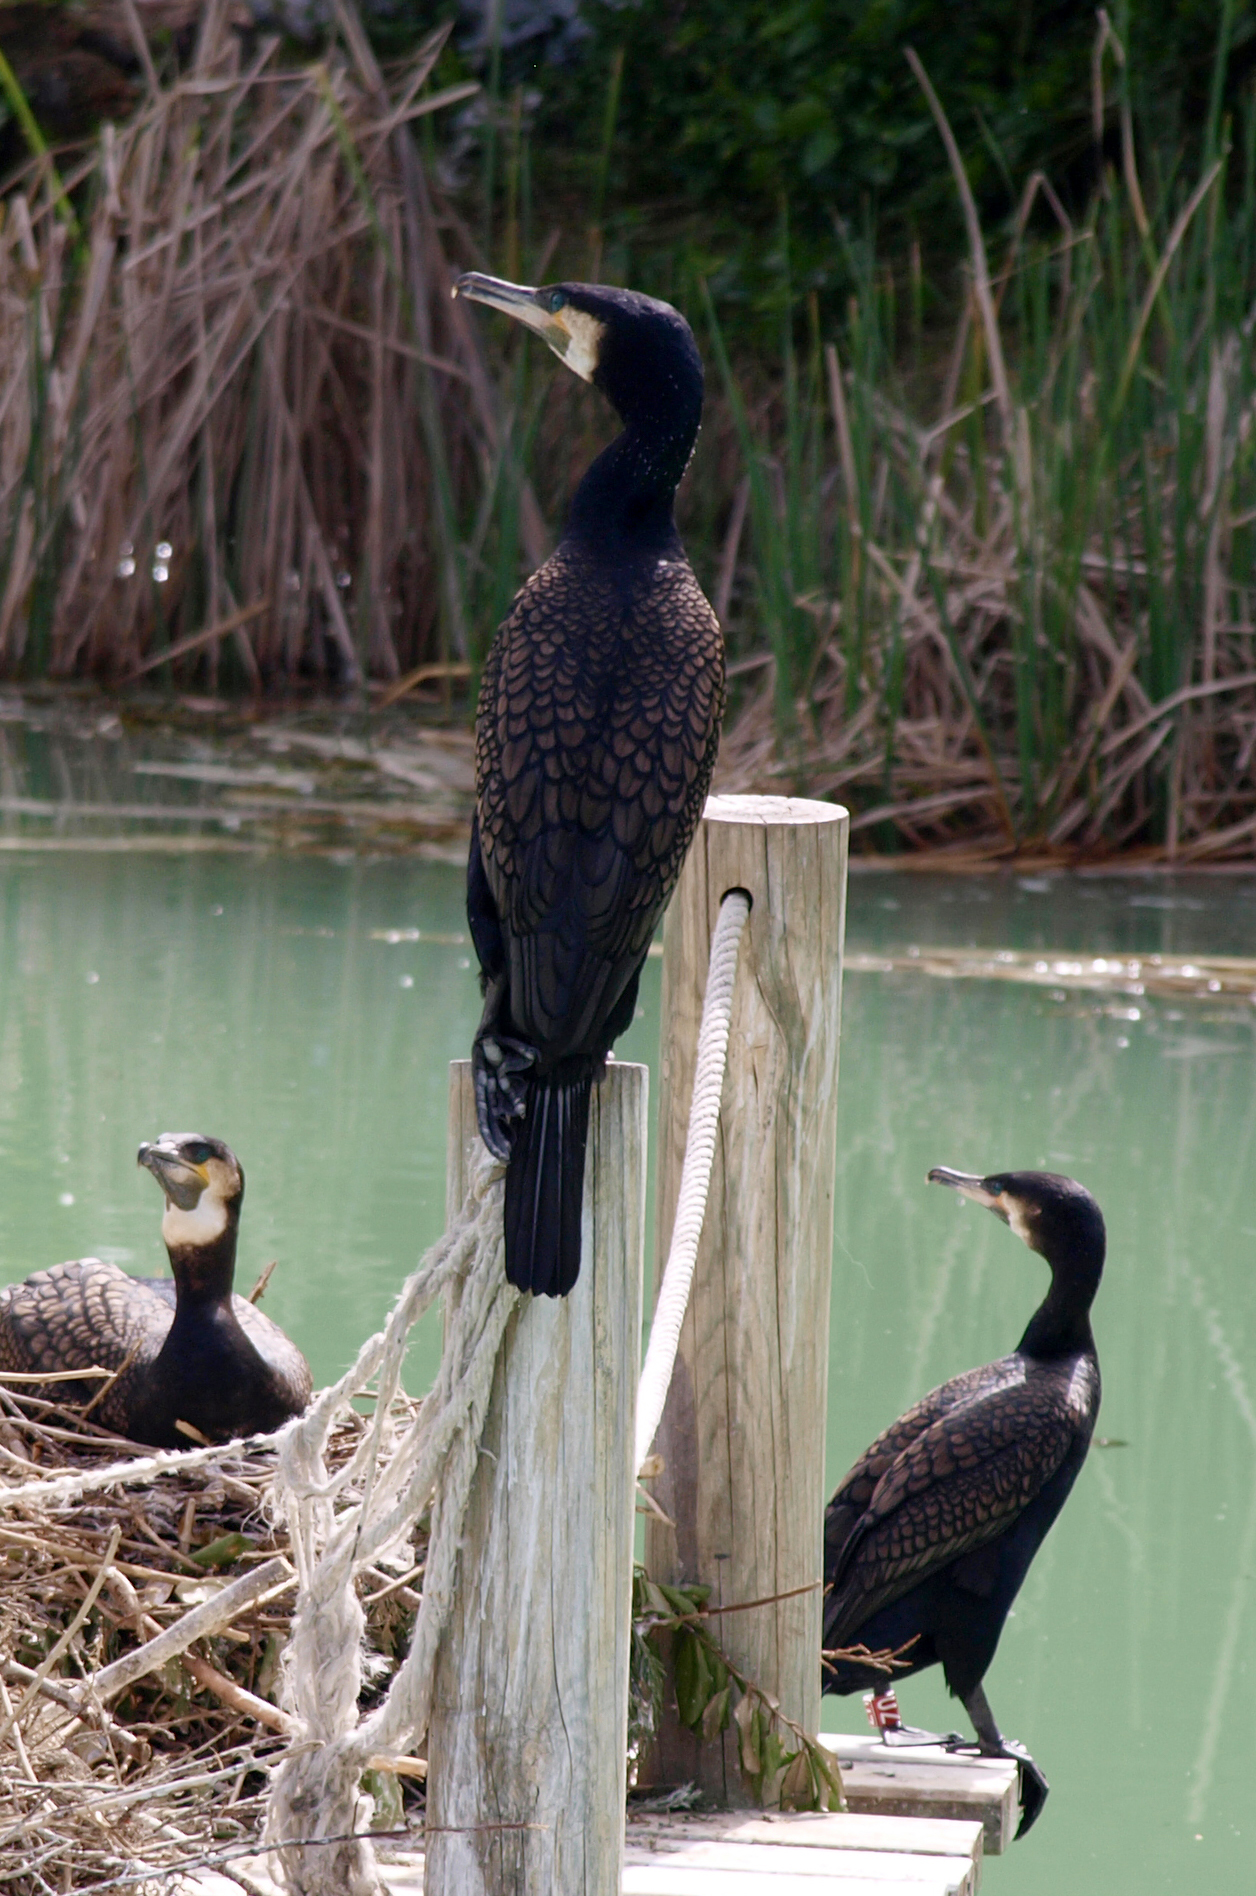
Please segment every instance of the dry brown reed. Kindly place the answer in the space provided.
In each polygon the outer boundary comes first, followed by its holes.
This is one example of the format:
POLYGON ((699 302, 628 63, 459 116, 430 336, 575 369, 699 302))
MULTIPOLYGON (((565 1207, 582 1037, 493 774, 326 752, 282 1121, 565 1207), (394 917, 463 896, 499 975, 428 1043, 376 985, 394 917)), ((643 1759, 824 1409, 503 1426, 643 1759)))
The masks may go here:
MULTIPOLYGON (((848 246, 857 287, 843 328, 829 331, 812 303, 809 356, 789 323, 780 365, 730 365, 706 285, 690 271, 677 289, 714 364, 705 436, 680 506, 687 539, 730 630, 734 698, 717 781, 724 789, 799 790, 849 801, 857 849, 931 851, 978 863, 1011 854, 1064 862, 1127 854, 1185 863, 1247 859, 1256 843, 1256 110, 1239 153, 1208 149, 1196 177, 1144 188, 1126 93, 1103 88, 1125 56, 1103 14, 1095 62, 1096 138, 1110 122, 1122 154, 1082 218, 1072 222, 1044 176, 1030 178, 1000 257, 980 223, 942 103, 917 70, 964 213, 969 255, 956 326, 936 373, 902 374, 904 328, 893 273, 848 246)), ((523 370, 517 338, 494 344, 490 375, 468 309, 447 294, 458 267, 490 265, 439 193, 413 128, 470 88, 429 89, 441 35, 385 81, 348 0, 337 0, 335 45, 304 68, 229 29, 225 0, 210 0, 190 64, 167 79, 151 68, 141 109, 55 173, 48 159, 32 161, 0 224, 0 672, 239 685, 420 680, 462 690, 522 575, 545 556, 548 530, 521 463, 529 439, 550 516, 560 518, 570 478, 605 437, 606 417, 551 363, 523 370)), ((552 232, 533 263, 542 277, 561 236, 552 232)))
MULTIPOLYGON (((353 12, 340 8, 340 52, 299 69, 281 60, 277 39, 250 46, 232 29, 222 0, 203 7, 194 58, 164 84, 151 69, 145 103, 57 174, 48 158, 33 162, 8 198, 0 240, 0 670, 68 675, 88 668, 116 679, 185 653, 183 676, 217 678, 225 649, 238 683, 305 674, 346 684, 468 654, 467 555, 454 518, 461 498, 500 459, 503 425, 462 306, 451 302, 444 233, 410 127, 475 88, 427 86, 447 28, 386 84, 353 12)), ((523 539, 534 558, 545 550, 538 515, 524 494, 523 539)))

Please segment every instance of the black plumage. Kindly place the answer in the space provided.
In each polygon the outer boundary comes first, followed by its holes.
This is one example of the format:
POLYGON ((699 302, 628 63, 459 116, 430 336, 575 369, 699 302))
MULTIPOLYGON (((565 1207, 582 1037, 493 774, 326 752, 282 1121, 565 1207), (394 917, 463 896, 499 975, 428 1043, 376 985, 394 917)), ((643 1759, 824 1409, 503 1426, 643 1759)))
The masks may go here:
MULTIPOLYGON (((1015 1756, 1021 1765, 1022 1836, 1039 1813, 1049 1786, 1026 1750, 1000 1734, 982 1687, 1006 1618, 1034 1555, 1064 1503, 1088 1451, 1102 1392, 1089 1312, 1102 1275, 1106 1241, 1102 1213, 1088 1191, 1071 1179, 1032 1171, 977 1177, 937 1168, 928 1175, 995 1211, 1051 1267, 1051 1286, 1012 1355, 949 1380, 928 1395, 875 1440, 840 1484, 826 1509, 823 1649, 905 1650, 907 1674, 940 1662, 950 1690, 966 1705, 982 1754, 1015 1756)), ((823 1658, 823 1691, 843 1694, 885 1685, 885 1675, 850 1658, 823 1658)))
MULTIPOLYGON (((163 1231, 174 1280, 134 1278, 112 1264, 92 1257, 60 1264, 0 1291, 0 1367, 30 1373, 96 1368, 119 1373, 92 1413, 101 1426, 155 1447, 189 1447, 199 1434, 214 1442, 275 1428, 307 1406, 312 1388, 309 1366, 301 1352, 276 1324, 233 1290, 238 1224, 244 1189, 243 1169, 225 1143, 195 1134, 166 1134, 139 1149, 138 1162, 153 1172, 166 1197, 163 1231)), ((89 1382, 44 1385, 41 1392, 50 1400, 88 1400, 99 1386, 89 1382)))
POLYGON ((591 1086, 602 1075, 608 1051, 634 1015, 640 969, 700 817, 715 760, 724 695, 723 645, 718 623, 694 576, 675 527, 672 502, 698 433, 703 397, 702 367, 689 325, 671 306, 628 291, 576 283, 531 290, 472 274, 459 279, 459 292, 521 319, 606 396, 626 425, 581 480, 559 548, 523 587, 497 634, 484 669, 477 716, 477 797, 468 873, 468 912, 486 999, 473 1050, 478 1119, 486 1145, 506 1162, 506 1276, 522 1290, 564 1296, 579 1274, 581 1205, 591 1086))

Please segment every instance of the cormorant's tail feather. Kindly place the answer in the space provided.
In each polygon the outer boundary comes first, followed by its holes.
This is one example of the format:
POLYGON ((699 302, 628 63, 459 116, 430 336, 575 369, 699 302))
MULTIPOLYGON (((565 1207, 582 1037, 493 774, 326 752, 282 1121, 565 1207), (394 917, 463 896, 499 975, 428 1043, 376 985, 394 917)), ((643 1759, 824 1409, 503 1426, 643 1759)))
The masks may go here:
POLYGON ((505 1185, 505 1269, 509 1283, 537 1295, 564 1296, 572 1289, 580 1268, 582 1198, 591 1078, 563 1081, 535 1078, 530 1086, 526 1115, 514 1132, 505 1185))

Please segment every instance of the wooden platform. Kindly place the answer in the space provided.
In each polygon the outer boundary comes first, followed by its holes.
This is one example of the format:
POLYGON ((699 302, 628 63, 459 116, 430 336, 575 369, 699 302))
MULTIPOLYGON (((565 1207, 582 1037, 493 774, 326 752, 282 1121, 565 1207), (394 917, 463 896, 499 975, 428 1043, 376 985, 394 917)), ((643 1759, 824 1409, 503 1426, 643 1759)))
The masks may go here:
MULTIPOLYGON (((977 1896, 983 1856, 983 1826, 979 1820, 844 1813, 827 1815, 736 1812, 629 1816, 621 1896, 827 1896, 977 1896)), ((380 1873, 390 1896, 423 1896, 423 1857, 420 1851, 397 1851, 390 1862, 388 1845, 380 1840, 380 1873)), ((184 1880, 202 1896, 239 1896, 240 1887, 228 1877, 205 1873, 184 1880)), ((265 1858, 249 1858, 244 1865, 252 1889, 283 1896, 269 1876, 265 1858)))
POLYGON ((981 1874, 982 1830, 979 1822, 848 1814, 722 1813, 628 1819, 622 1896, 752 1896, 757 1889, 769 1896, 889 1896, 976 1896, 981 1874))
POLYGON ((901 1747, 884 1743, 878 1735, 821 1734, 821 1742, 837 1753, 850 1812, 888 1816, 957 1819, 981 1822, 984 1834, 984 1852, 989 1855, 999 1855, 1010 1845, 1019 1821, 1018 1772, 1014 1760, 957 1757, 938 1746, 901 1747))
MULTIPOLYGON (((1012 1840, 1019 1814, 1015 1762, 956 1757, 937 1746, 889 1747, 879 1737, 828 1733, 821 1738, 838 1756, 850 1810, 826 1815, 752 1812, 629 1814, 621 1896, 833 1896, 978 1896, 984 1854, 999 1854, 1012 1840)), ((423 1852, 393 1849, 381 1838, 379 1849, 381 1878, 392 1896, 423 1896, 423 1852)), ((243 1896, 241 1886, 226 1876, 203 1873, 184 1882, 203 1896, 243 1896)), ((252 1889, 266 1896, 284 1896, 271 1879, 266 1858, 260 1856, 243 1862, 252 1889)))

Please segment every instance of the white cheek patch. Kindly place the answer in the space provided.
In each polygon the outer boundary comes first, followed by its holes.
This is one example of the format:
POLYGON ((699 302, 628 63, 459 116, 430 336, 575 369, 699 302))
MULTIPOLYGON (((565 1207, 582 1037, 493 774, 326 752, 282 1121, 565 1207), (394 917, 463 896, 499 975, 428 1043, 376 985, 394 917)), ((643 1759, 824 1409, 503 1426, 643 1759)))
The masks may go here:
POLYGON ((1023 1208, 1018 1202, 1005 1197, 1004 1205, 1008 1215, 1009 1228, 1030 1248, 1034 1248, 1034 1229, 1023 1208))
POLYGON ((598 362, 604 326, 598 319, 584 311, 568 307, 562 311, 561 321, 570 338, 563 360, 568 367, 584 380, 591 381, 598 362))
POLYGON ((168 1201, 162 1222, 162 1236, 168 1247, 175 1248, 201 1246, 213 1242, 223 1234, 227 1225, 226 1207, 220 1199, 204 1192, 194 1210, 184 1211, 168 1201))

